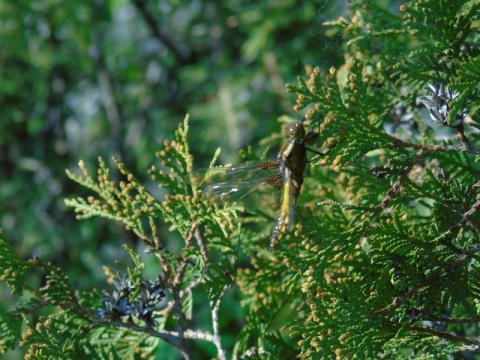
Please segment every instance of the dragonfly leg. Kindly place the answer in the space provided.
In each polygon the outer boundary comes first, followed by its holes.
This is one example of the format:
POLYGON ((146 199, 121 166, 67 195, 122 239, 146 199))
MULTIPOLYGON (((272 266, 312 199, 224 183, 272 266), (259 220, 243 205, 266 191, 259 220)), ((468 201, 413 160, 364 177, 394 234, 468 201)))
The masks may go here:
MULTIPOLYGON (((306 150, 311 152, 317 155, 324 156, 328 155, 333 148, 342 140, 339 141, 334 143, 329 149, 324 152, 320 152, 310 148, 306 147, 305 148, 306 150)), ((307 159, 307 162, 310 163, 310 160, 307 159)))

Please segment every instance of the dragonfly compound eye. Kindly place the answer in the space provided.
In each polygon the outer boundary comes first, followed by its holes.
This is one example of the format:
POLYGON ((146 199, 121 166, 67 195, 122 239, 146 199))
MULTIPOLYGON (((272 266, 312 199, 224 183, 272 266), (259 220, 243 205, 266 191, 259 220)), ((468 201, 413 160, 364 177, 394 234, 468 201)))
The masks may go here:
POLYGON ((302 123, 298 122, 295 122, 289 125, 288 124, 287 131, 289 137, 296 139, 300 139, 304 137, 305 135, 305 130, 302 123))

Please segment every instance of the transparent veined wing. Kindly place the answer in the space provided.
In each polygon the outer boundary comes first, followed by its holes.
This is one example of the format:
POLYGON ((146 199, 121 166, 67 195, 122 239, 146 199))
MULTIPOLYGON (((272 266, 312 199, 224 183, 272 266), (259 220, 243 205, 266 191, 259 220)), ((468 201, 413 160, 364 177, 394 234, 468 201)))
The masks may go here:
POLYGON ((206 169, 201 169, 190 172, 190 181, 195 185, 204 189, 202 196, 212 202, 219 204, 235 204, 240 205, 247 209, 259 209, 263 210, 270 209, 276 210, 280 208, 282 182, 283 176, 279 161, 253 161, 235 166, 227 167, 218 167, 206 169))
POLYGON ((221 182, 234 182, 253 181, 266 178, 271 175, 275 175, 281 171, 280 166, 280 161, 276 160, 274 161, 251 161, 241 164, 233 166, 224 166, 200 169, 193 170, 189 173, 191 183, 199 187, 205 187, 211 184, 221 182))

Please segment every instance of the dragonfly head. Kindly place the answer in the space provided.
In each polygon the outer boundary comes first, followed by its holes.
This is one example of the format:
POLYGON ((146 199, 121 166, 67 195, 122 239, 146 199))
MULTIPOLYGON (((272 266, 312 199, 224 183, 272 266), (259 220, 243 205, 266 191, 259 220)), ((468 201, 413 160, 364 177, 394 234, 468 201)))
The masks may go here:
POLYGON ((305 135, 305 129, 302 123, 300 122, 294 122, 288 125, 287 126, 287 133, 289 138, 294 140, 298 140, 303 138, 305 135))

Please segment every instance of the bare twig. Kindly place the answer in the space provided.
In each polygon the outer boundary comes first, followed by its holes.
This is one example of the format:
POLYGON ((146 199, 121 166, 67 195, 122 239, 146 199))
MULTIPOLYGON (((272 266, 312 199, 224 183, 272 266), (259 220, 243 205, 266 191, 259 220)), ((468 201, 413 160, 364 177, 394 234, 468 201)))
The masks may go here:
POLYGON ((464 132, 464 128, 463 124, 461 124, 457 127, 456 128, 458 132, 458 139, 467 150, 469 152, 470 152, 475 149, 466 136, 464 132))
POLYGON ((180 263, 179 268, 176 275, 173 283, 173 287, 178 287, 182 284, 183 280, 183 277, 187 268, 188 262, 188 261, 184 256, 185 253, 192 245, 193 240, 195 232, 198 226, 198 222, 194 221, 191 226, 190 232, 185 240, 185 246, 180 257, 180 263))
POLYGON ((205 263, 207 263, 208 257, 207 249, 205 243, 204 239, 198 227, 197 227, 195 231, 195 237, 197 241, 197 244, 199 248, 201 254, 205 263))
MULTIPOLYGON (((179 294, 180 301, 183 301, 184 297, 191 293, 195 287, 199 285, 202 279, 201 278, 197 278, 196 280, 191 282, 186 289, 180 291, 179 294)), ((167 305, 161 312, 164 317, 167 317, 171 311, 175 308, 175 303, 172 299, 167 305)))
POLYGON ((212 308, 212 319, 213 333, 214 331, 213 338, 213 342, 216 346, 218 351, 217 357, 221 360, 226 360, 226 355, 221 343, 221 337, 220 333, 219 324, 218 314, 220 306, 221 300, 225 292, 229 287, 229 285, 225 285, 222 291, 217 300, 212 308))
POLYGON ((465 137, 466 136, 459 136, 462 145, 427 145, 414 143, 395 138, 392 147, 410 147, 431 152, 468 152, 474 154, 480 154, 480 148, 477 148, 471 145, 465 137))
POLYGON ((480 342, 477 341, 470 338, 460 336, 441 331, 436 330, 426 326, 412 326, 408 329, 411 331, 431 334, 436 336, 440 338, 452 341, 457 341, 469 344, 476 345, 480 345, 480 342))
MULTIPOLYGON (((185 252, 192 246, 195 230, 198 227, 197 222, 193 221, 190 231, 185 241, 185 246, 182 253, 179 257, 180 263, 177 273, 173 282, 171 290, 173 298, 175 311, 177 320, 178 337, 181 344, 183 344, 184 338, 184 327, 185 317, 182 310, 180 291, 180 288, 183 282, 183 278, 185 274, 188 264, 188 258, 185 257, 185 252)), ((187 358, 186 354, 184 352, 183 355, 187 358)))
POLYGON ((442 322, 451 324, 470 323, 476 323, 480 322, 480 318, 461 318, 441 317, 431 317, 430 318, 426 318, 422 319, 425 321, 429 321, 442 322))
POLYGON ((188 57, 182 53, 173 40, 170 36, 160 30, 157 25, 157 21, 154 17, 149 11, 146 6, 146 2, 143 0, 133 0, 133 3, 139 12, 143 17, 149 28, 153 36, 166 46, 172 53, 176 59, 177 64, 183 65, 188 62, 188 57))
POLYGON ((103 102, 109 121, 111 125, 112 143, 115 148, 113 150, 113 154, 118 157, 122 158, 123 152, 121 145, 123 142, 120 140, 121 136, 121 128, 122 128, 120 111, 116 102, 115 99, 113 87, 110 75, 107 69, 100 44, 100 39, 98 34, 95 34, 93 44, 93 49, 91 53, 97 68, 97 76, 101 92, 103 102))
POLYGON ((472 352, 476 352, 480 351, 480 345, 474 345, 470 346, 466 345, 465 346, 461 346, 457 348, 459 352, 468 351, 472 352))

